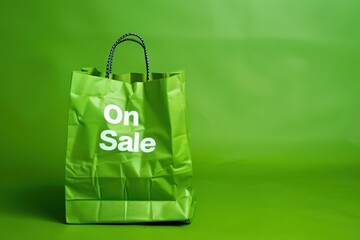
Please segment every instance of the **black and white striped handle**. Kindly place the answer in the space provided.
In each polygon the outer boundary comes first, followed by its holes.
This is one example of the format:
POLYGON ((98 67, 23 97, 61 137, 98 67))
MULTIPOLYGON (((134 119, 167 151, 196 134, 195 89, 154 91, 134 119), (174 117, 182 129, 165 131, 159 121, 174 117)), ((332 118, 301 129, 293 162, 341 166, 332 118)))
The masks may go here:
POLYGON ((131 41, 139 44, 143 48, 144 52, 146 67, 146 79, 148 82, 149 78, 150 66, 147 51, 146 46, 144 41, 142 37, 139 35, 135 33, 126 33, 117 39, 117 40, 113 45, 110 51, 109 56, 107 62, 106 71, 106 75, 104 76, 108 79, 112 71, 112 63, 115 50, 118 45, 123 42, 127 41, 131 41))

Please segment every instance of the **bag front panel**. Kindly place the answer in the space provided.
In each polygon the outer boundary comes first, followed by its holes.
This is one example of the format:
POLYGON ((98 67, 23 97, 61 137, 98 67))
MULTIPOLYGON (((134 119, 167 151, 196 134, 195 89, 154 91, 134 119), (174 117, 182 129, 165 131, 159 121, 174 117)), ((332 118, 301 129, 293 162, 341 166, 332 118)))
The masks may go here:
POLYGON ((187 220, 191 211, 190 206, 192 202, 192 169, 188 138, 188 131, 184 90, 184 81, 181 74, 146 82, 136 81, 132 83, 118 80, 113 80, 78 72, 74 72, 72 80, 69 115, 67 156, 66 157, 66 186, 67 218, 68 222, 123 222, 142 221, 187 220), (98 209, 92 214, 98 217, 84 216, 79 218, 79 213, 84 211, 75 205, 90 200, 95 202, 94 209, 99 207, 99 201, 103 207, 105 203, 110 206, 114 201, 119 203, 123 209, 121 214, 98 209), (143 202, 147 207, 141 216, 129 207, 125 207, 124 202, 143 202), (164 214, 165 205, 158 204, 162 202, 174 202, 175 209, 180 213, 164 214))

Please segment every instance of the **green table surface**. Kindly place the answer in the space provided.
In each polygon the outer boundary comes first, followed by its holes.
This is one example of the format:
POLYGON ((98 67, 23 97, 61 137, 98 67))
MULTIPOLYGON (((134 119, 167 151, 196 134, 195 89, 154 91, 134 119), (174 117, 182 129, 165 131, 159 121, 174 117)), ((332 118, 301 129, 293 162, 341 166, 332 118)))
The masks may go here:
MULTIPOLYGON (((266 147, 260 147, 265 155, 267 150, 273 153, 271 158, 265 157, 256 159, 251 157, 234 159, 194 154, 195 185, 198 201, 194 221, 188 225, 177 224, 91 225, 69 225, 64 223, 64 186, 60 174, 48 172, 38 169, 38 176, 26 171, 26 165, 12 171, 21 171, 21 175, 8 174, 6 178, 11 184, 2 187, 0 205, 1 214, 0 218, 2 235, 15 239, 23 239, 30 235, 32 239, 195 239, 357 239, 360 235, 360 186, 359 149, 346 146, 346 144, 337 143, 325 145, 290 145, 266 147), (282 147, 297 154, 274 154, 274 148, 282 153, 282 147)), ((246 146, 250 149, 256 146, 246 146)))
MULTIPOLYGON (((47 1, 36 0, 3 2, 0 17, 1 30, 0 133, 0 239, 251 239, 360 239, 360 2, 353 0, 335 1, 315 0, 284 0, 116 1, 112 0, 96 1, 47 1), (70 225, 64 223, 64 179, 67 119, 71 71, 90 66, 104 70, 110 47, 117 38, 127 32, 136 32, 142 35, 147 43, 152 71, 159 72, 185 70, 189 112, 195 191, 198 198, 194 221, 190 224, 70 225)), ((114 73, 144 72, 143 54, 138 46, 128 43, 115 51, 114 73)))

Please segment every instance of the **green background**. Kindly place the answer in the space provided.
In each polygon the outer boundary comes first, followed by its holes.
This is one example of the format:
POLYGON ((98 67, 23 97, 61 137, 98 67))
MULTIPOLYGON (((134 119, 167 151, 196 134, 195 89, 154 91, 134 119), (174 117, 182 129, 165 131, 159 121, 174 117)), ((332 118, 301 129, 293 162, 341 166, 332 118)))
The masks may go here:
MULTIPOLYGON (((360 239, 360 234, 360 18, 360 2, 355 0, 336 1, 314 0, 264 0, 136 1, 35 1, 4 1, 1 11, 1 83, 0 107, 1 111, 0 228, 2 239, 258 239, 360 239), (195 185, 198 201, 194 222, 189 225, 64 225, 64 178, 68 103, 71 71, 87 66, 95 66, 104 71, 109 49, 118 36, 127 32, 136 32, 142 35, 147 43, 152 71, 162 72, 185 69, 186 75, 195 185)), ((144 71, 143 56, 139 47, 130 43, 117 49, 114 61, 114 72, 144 71)))

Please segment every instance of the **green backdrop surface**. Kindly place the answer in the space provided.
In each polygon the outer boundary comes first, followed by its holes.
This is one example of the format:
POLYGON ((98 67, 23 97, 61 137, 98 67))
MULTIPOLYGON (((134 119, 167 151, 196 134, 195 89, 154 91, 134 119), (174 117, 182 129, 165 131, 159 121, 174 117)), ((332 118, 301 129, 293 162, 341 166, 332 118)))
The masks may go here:
MULTIPOLYGON (((279 239, 359 239, 360 233, 360 2, 353 0, 338 1, 235 0, 165 1, 35 1, 3 2, 1 16, 1 59, 2 79, 0 83, 1 130, 0 195, 0 232, 3 239, 279 239), (147 43, 152 70, 158 72, 186 70, 186 78, 194 171, 194 181, 198 202, 193 224, 188 225, 64 225, 64 173, 68 104, 71 72, 90 65, 104 70, 110 47, 117 37, 127 32, 136 32, 142 35, 147 43)), ((114 61, 114 72, 145 71, 142 50, 130 43, 117 49, 114 61)))

